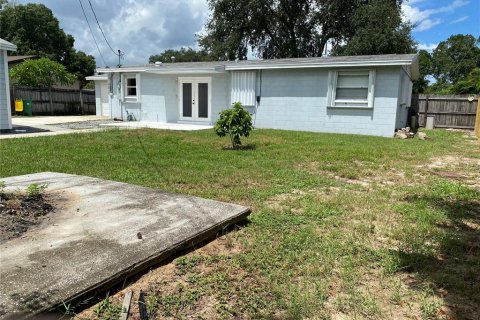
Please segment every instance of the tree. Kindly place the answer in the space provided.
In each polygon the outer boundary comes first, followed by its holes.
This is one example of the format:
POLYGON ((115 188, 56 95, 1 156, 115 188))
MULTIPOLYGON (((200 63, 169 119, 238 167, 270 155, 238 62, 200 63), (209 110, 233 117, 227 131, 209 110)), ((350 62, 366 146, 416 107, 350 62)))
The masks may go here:
POLYGON ((158 61, 167 63, 170 62, 193 62, 206 61, 210 59, 206 52, 201 50, 197 51, 191 48, 186 48, 182 47, 182 48, 178 50, 174 49, 170 49, 166 50, 160 54, 155 55, 151 55, 149 59, 149 63, 154 63, 158 61), (176 57, 174 61, 172 61, 172 57, 176 57))
POLYGON ((47 57, 61 63, 65 58, 69 51, 73 46, 74 41, 72 36, 66 34, 59 26, 59 22, 54 16, 51 10, 42 4, 27 4, 25 5, 8 5, 0 11, 0 24, 2 27, 0 30, 0 37, 17 45, 17 54, 26 55, 37 55, 43 57, 47 57))
POLYGON ((454 84, 461 80, 466 78, 473 69, 480 67, 480 49, 478 46, 480 39, 470 35, 457 34, 451 36, 445 41, 440 42, 432 54, 432 73, 436 80, 454 84))
POLYGON ((70 85, 75 81, 75 75, 68 73, 64 66, 47 58, 42 58, 35 60, 28 60, 12 68, 9 75, 20 85, 35 87, 41 87, 48 88, 50 105, 50 110, 53 116, 52 88, 55 84, 70 85))
POLYGON ((419 79, 414 82, 413 91, 416 93, 424 93, 428 86, 429 82, 427 79, 428 76, 431 75, 432 65, 432 58, 428 51, 424 50, 420 50, 418 53, 419 58, 419 72, 420 74, 419 79))
POLYGON ((366 54, 414 52, 414 43, 410 34, 411 26, 401 20, 401 0, 291 0, 207 0, 212 14, 205 27, 206 33, 198 37, 200 46, 215 59, 246 59, 249 48, 256 55, 265 59, 272 58, 307 57, 322 56, 328 42, 335 43, 336 54, 366 54))
POLYGON ((0 0, 0 10, 1 10, 9 4, 7 0, 0 0))
POLYGON ((79 79, 83 87, 85 82, 85 76, 93 74, 95 66, 95 62, 94 58, 74 49, 74 37, 66 33, 59 27, 59 22, 55 17, 50 9, 41 4, 11 5, 7 3, 0 12, 0 37, 17 45, 17 50, 16 54, 23 55, 36 55, 40 57, 45 57, 62 64, 66 67, 69 72, 83 75, 79 79))
POLYGON ((352 14, 360 4, 362 0, 347 0, 343 1, 331 0, 247 0, 243 1, 233 0, 207 0, 212 14, 205 27, 206 34, 198 36, 200 46, 215 59, 246 59, 249 48, 253 50, 255 55, 266 59, 271 58, 304 57, 321 56, 328 41, 334 39, 341 39, 342 35, 349 29, 352 14))
POLYGON ((401 9, 401 1, 389 0, 370 0, 363 5, 359 5, 352 18, 351 24, 352 28, 347 34, 341 42, 335 45, 332 53, 336 55, 358 55, 399 54, 414 53, 416 50, 416 45, 411 35, 412 26, 402 20, 401 9))
POLYGON ((453 94, 480 94, 480 68, 476 68, 474 69, 473 69, 465 80, 461 80, 454 84, 451 90, 453 94))
POLYGON ((94 74, 96 66, 94 56, 88 55, 81 51, 72 50, 69 55, 68 64, 67 70, 75 75, 77 80, 79 84, 80 108, 81 108, 80 113, 84 114, 83 113, 83 109, 84 105, 83 100, 83 90, 87 83, 86 77, 94 74))
POLYGON ((220 114, 219 118, 216 122, 214 128, 215 133, 220 137, 224 137, 227 135, 229 136, 231 141, 232 147, 234 149, 238 148, 241 144, 241 137, 248 137, 251 130, 253 130, 252 119, 250 113, 243 108, 240 102, 235 102, 232 108, 223 110, 220 114))

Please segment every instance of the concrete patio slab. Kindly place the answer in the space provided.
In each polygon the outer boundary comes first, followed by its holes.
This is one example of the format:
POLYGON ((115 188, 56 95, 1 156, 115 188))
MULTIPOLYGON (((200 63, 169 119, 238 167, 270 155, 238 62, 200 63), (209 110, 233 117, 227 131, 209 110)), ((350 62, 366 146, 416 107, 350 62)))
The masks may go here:
POLYGON ((57 173, 46 172, 1 179, 7 184, 6 190, 23 189, 32 183, 48 184, 47 194, 55 200, 56 208, 41 224, 27 231, 22 237, 10 240, 2 244, 0 250, 0 319, 18 312, 36 313, 50 309, 64 302, 92 295, 122 281, 126 278, 150 267, 178 251, 214 235, 228 225, 244 220, 251 211, 245 207, 196 197, 170 193, 128 184, 88 177, 57 173))

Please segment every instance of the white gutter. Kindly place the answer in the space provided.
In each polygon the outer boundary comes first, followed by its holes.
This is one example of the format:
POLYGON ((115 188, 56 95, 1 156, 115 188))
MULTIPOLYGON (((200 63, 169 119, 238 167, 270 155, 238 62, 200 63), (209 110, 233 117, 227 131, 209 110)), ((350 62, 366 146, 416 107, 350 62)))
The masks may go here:
POLYGON ((95 75, 91 76, 87 76, 85 79, 89 81, 107 81, 108 79, 109 78, 105 75, 106 76, 100 75, 95 75))
POLYGON ((307 63, 303 63, 267 64, 245 64, 236 66, 234 65, 226 65, 224 69, 228 71, 233 70, 251 70, 274 69, 281 69, 304 68, 326 68, 349 67, 361 67, 384 66, 395 66, 410 65, 414 62, 411 60, 395 60, 391 61, 355 61, 333 62, 321 62, 307 63))

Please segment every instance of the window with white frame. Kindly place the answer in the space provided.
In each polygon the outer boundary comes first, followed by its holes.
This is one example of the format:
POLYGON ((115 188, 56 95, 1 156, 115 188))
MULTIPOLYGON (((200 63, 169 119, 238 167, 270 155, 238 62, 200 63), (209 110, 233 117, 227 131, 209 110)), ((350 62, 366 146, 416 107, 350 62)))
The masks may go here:
POLYGON ((123 83, 123 96, 125 101, 128 102, 139 102, 140 93, 139 92, 139 83, 140 83, 139 79, 139 75, 138 74, 136 75, 122 75, 123 83))
POLYGON ((255 90, 256 82, 256 71, 245 71, 247 72, 240 71, 233 71, 231 75, 231 103, 241 102, 243 106, 255 106, 256 102, 255 90))
POLYGON ((366 70, 364 71, 331 71, 329 74, 328 107, 348 108, 373 108, 374 89, 375 75, 375 71, 371 70, 366 70))

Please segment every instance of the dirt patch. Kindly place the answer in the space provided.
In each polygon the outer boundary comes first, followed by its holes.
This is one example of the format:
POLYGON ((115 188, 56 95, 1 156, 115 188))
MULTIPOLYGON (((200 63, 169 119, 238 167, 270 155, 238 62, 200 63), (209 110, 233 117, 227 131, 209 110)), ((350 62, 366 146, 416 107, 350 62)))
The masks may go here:
POLYGON ((419 166, 424 168, 426 167, 431 174, 445 178, 460 181, 480 191, 480 159, 476 158, 471 158, 456 156, 445 156, 431 159, 430 163, 425 166, 419 166))
POLYGON ((51 203, 51 199, 43 193, 30 195, 26 194, 0 192, 0 244, 1 244, 11 239, 20 237, 24 233, 31 227, 39 224, 45 218, 48 213, 52 212, 54 208, 51 203))

